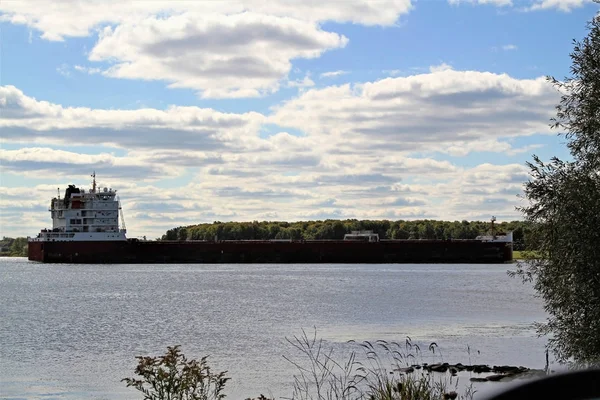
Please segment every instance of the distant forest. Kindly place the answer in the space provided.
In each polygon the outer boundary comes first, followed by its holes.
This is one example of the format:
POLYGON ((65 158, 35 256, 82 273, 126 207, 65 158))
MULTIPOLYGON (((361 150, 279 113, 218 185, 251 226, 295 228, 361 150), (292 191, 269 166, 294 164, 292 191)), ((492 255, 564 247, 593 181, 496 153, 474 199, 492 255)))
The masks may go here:
POLYGON ((8 237, 3 237, 0 240, 0 256, 18 256, 20 257, 27 256, 27 249, 28 243, 27 238, 21 237, 14 238, 8 237))
MULTIPOLYGON (((289 222, 258 221, 248 222, 217 222, 178 227, 168 230, 161 240, 233 240, 259 240, 282 239, 308 240, 321 239, 342 239, 344 234, 359 230, 371 230, 379 234, 380 239, 474 239, 477 235, 490 234, 490 221, 456 221, 416 220, 412 221, 366 220, 349 219, 351 220, 336 220, 289 222)), ((534 249, 535 245, 530 224, 524 221, 495 223, 496 234, 513 230, 514 250, 520 250, 534 249)))

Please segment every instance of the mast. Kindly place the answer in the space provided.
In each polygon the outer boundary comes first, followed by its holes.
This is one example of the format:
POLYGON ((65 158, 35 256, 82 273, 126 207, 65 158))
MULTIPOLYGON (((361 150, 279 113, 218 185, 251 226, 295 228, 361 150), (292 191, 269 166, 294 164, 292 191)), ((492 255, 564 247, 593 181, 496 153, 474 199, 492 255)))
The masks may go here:
POLYGON ((96 176, 95 172, 94 170, 92 175, 91 175, 93 179, 92 186, 92 190, 94 194, 96 191, 96 178, 95 180, 96 176))
POLYGON ((493 239, 496 239, 494 223, 496 221, 496 217, 494 216, 492 216, 491 219, 491 235, 493 239))

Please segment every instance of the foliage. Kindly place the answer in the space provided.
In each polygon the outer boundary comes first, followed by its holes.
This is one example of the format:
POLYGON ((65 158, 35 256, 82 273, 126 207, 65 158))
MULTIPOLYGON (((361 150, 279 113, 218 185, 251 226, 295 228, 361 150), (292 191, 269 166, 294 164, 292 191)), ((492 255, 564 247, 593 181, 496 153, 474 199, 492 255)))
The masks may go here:
MULTIPOLYGON (((557 113, 556 117, 552 119, 553 126, 564 130, 566 138, 570 141, 566 144, 576 159, 596 168, 600 167, 600 29, 600 12, 587 24, 588 34, 581 42, 573 40, 574 49, 570 56, 572 63, 571 69, 572 77, 567 78, 562 82, 552 77, 547 77, 562 94, 560 102, 556 107, 557 113)), ((600 4, 600 0, 595 1, 600 4)))
POLYGON ((519 264, 518 270, 513 273, 533 282, 536 290, 544 300, 549 317, 546 323, 539 326, 539 333, 550 335, 549 347, 560 361, 572 360, 579 363, 592 364, 600 362, 600 109, 600 13, 589 24, 589 34, 582 42, 574 42, 574 49, 571 55, 573 76, 562 82, 548 78, 563 93, 552 125, 564 129, 573 160, 567 162, 554 158, 546 164, 537 157, 528 165, 531 171, 531 179, 525 184, 525 194, 530 203, 521 209, 537 240, 537 254, 542 257, 519 264))
POLYGON ((513 251, 513 260, 528 260, 537 259, 541 258, 541 255, 536 251, 513 251))
MULTIPOLYGON (((413 221, 365 220, 347 219, 349 220, 336 220, 288 222, 267 221, 259 222, 215 222, 211 224, 199 224, 174 228, 167 231, 162 240, 233 240, 259 240, 282 239, 308 240, 321 239, 342 239, 345 234, 355 230, 372 230, 384 239, 473 239, 479 235, 489 233, 490 223, 486 221, 453 221, 417 220, 413 221)), ((531 227, 528 223, 521 221, 496 223, 497 232, 512 231, 516 250, 528 248, 527 243, 534 243, 531 236, 531 227)))
POLYGON ((226 383, 230 378, 225 376, 226 372, 213 373, 208 365, 206 356, 198 361, 194 359, 188 361, 177 346, 168 347, 165 356, 154 357, 144 356, 137 357, 138 365, 135 371, 143 379, 125 378, 121 381, 125 381, 128 387, 133 387, 144 394, 144 400, 215 400, 224 398, 223 390, 226 383))
MULTIPOLYGON (((292 400, 356 400, 360 399, 379 400, 427 400, 453 398, 472 399, 474 392, 471 386, 467 387, 462 397, 449 388, 453 378, 436 382, 432 375, 415 372, 409 372, 407 368, 416 356, 421 356, 419 347, 408 338, 404 346, 399 343, 380 340, 373 344, 367 341, 357 344, 361 352, 351 351, 344 363, 335 359, 333 348, 327 348, 322 339, 317 340, 316 333, 311 338, 303 331, 302 335, 287 341, 300 352, 306 362, 295 361, 288 357, 284 357, 297 368, 298 373, 294 378, 292 400)), ((437 345, 433 342, 429 350, 434 352, 437 345)), ((459 381, 454 381, 455 389, 459 381)))
POLYGON ((7 237, 3 237, 0 241, 0 247, 7 250, 3 251, 2 255, 8 256, 19 257, 26 257, 28 250, 28 245, 27 238, 21 237, 13 238, 7 237))
POLYGON ((600 246, 600 177, 583 173, 576 164, 562 162, 555 159, 552 163, 532 165, 532 180, 526 186, 526 196, 531 202, 530 206, 523 208, 526 217, 536 223, 536 232, 540 245, 538 252, 542 258, 528 260, 517 272, 527 279, 534 281, 534 287, 544 300, 546 309, 550 315, 547 324, 540 326, 540 333, 551 334, 549 344, 559 360, 566 360, 572 357, 577 361, 588 362, 600 359, 600 246))

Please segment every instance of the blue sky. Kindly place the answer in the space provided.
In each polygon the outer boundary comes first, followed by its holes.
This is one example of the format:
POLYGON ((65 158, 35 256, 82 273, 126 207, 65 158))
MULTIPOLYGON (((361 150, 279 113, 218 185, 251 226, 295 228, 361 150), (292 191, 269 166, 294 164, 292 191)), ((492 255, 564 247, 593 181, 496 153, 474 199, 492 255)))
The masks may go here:
POLYGON ((407 219, 428 218, 457 220, 486 218, 492 214, 518 220, 518 195, 527 176, 525 163, 532 155, 568 157, 563 138, 547 127, 558 97, 542 78, 549 74, 560 78, 569 74, 571 41, 585 36, 585 23, 598 12, 599 5, 583 0, 487 1, 347 1, 324 4, 207 2, 62 3, 5 1, 0 6, 1 43, 0 108, 2 115, 0 226, 3 235, 32 235, 50 222, 44 206, 57 188, 72 183, 88 185, 90 172, 96 170, 102 183, 120 189, 131 236, 158 236, 170 227, 214 220, 294 220, 330 217, 407 219))

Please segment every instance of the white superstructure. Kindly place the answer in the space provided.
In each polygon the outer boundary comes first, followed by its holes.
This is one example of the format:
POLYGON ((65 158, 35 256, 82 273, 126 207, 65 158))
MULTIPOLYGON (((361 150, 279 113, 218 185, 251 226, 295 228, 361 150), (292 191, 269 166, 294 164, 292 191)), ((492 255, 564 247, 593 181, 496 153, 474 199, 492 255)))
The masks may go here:
POLYGON ((366 241, 371 242, 378 242, 379 240, 379 235, 371 230, 365 230, 361 231, 353 231, 349 234, 345 234, 344 236, 344 240, 366 241))
POLYGON ((51 229, 44 229, 34 238, 30 238, 31 241, 107 241, 126 240, 126 227, 119 227, 119 215, 122 219, 122 213, 119 200, 116 194, 116 190, 109 188, 97 189, 94 172, 92 188, 87 191, 71 185, 66 189, 64 198, 60 198, 60 194, 51 200, 50 209, 53 224, 51 229))
POLYGON ((476 237, 476 240, 480 240, 486 242, 501 242, 512 243, 513 241, 513 233, 511 232, 507 232, 506 234, 502 235, 481 235, 476 237))
POLYGON ((497 218, 493 216, 491 218, 491 222, 490 235, 481 235, 476 237, 476 240, 480 240, 484 242, 502 242, 511 243, 512 247, 513 237, 513 232, 509 231, 503 235, 496 235, 495 228, 494 224, 497 218))

